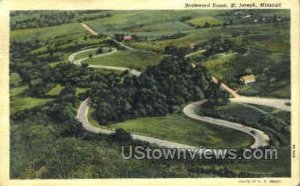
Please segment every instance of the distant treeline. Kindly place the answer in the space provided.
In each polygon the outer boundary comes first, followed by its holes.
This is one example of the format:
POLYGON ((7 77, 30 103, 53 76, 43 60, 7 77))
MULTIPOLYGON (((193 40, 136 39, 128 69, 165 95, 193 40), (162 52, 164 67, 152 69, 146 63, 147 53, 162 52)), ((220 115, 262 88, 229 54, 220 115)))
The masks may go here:
MULTIPOLYGON (((92 13, 87 11, 82 12, 74 11, 39 11, 37 12, 33 11, 29 11, 35 15, 36 16, 28 16, 28 18, 23 19, 15 21, 11 21, 10 28, 11 26, 11 30, 23 29, 32 28, 39 28, 53 26, 60 25, 68 23, 80 22, 111 17, 112 15, 108 13, 104 13, 100 11, 101 14, 96 14, 100 12, 98 11, 92 11, 92 13)), ((13 12, 11 15, 12 17, 20 15, 20 14, 26 17, 27 13, 21 12, 23 13, 13 12)))

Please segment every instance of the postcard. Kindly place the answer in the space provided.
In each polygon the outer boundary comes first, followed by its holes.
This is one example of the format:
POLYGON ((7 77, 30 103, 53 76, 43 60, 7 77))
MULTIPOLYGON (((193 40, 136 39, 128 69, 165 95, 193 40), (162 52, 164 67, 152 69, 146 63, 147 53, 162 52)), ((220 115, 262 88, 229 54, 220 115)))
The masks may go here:
POLYGON ((1 83, 0 186, 31 185, 221 185, 299 185, 299 67, 299 1, 280 1, 256 0, 247 2, 234 0, 218 1, 207 0, 149 1, 135 0, 111 1, 97 0, 83 1, 77 0, 29 1, 1 0, 0 5, 0 16, 1 22, 0 37, 1 83))

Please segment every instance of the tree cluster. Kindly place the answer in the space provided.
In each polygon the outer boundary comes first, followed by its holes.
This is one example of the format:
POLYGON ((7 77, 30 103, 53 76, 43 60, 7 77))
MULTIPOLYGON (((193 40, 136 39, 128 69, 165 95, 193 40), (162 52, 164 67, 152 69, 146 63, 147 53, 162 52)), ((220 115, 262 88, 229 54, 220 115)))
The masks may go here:
MULTIPOLYGON (((94 108, 96 109, 95 116, 101 124, 108 124, 114 122, 123 121, 127 119, 145 116, 162 116, 168 113, 179 112, 182 105, 188 102, 199 100, 206 98, 211 98, 221 94, 226 95, 226 93, 221 91, 218 86, 213 83, 210 76, 205 68, 201 66, 192 67, 191 62, 187 59, 176 57, 167 57, 160 64, 148 67, 146 71, 139 77, 129 75, 125 73, 120 77, 111 75, 91 85, 91 91, 90 95, 92 99, 94 108), (222 92, 217 94, 214 92, 222 92)), ((224 96, 222 97, 225 99, 228 97, 224 96)))

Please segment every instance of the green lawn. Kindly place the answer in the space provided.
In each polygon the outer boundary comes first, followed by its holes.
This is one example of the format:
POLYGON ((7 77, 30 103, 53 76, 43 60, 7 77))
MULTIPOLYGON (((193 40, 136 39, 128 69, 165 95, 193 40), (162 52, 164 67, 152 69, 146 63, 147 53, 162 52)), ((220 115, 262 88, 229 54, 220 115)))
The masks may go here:
POLYGON ((64 61, 56 61, 58 62, 54 62, 48 63, 48 65, 49 67, 54 68, 60 64, 64 63, 64 61))
POLYGON ((31 108, 45 104, 51 101, 52 101, 52 99, 46 98, 41 98, 23 97, 18 97, 10 100, 10 113, 11 115, 23 110, 27 109, 31 109, 31 108))
POLYGON ((223 23, 223 21, 215 18, 211 16, 203 16, 205 17, 201 17, 190 20, 187 22, 195 26, 202 26, 200 27, 204 26, 204 25, 206 22, 210 24, 211 25, 219 25, 223 23))
POLYGON ((194 28, 183 22, 178 21, 174 21, 172 22, 167 22, 150 25, 147 25, 139 28, 139 27, 131 29, 130 31, 137 32, 145 32, 143 31, 150 32, 158 32, 175 31, 182 31, 194 29, 194 28))
POLYGON ((53 96, 55 96, 59 95, 61 91, 61 90, 65 87, 59 84, 57 84, 57 85, 47 92, 46 95, 53 96))
POLYGON ((10 88, 9 93, 10 91, 10 97, 18 96, 19 95, 26 91, 28 88, 28 86, 26 85, 22 85, 24 86, 13 87, 15 88, 10 88))
POLYGON ((193 120, 183 115, 178 115, 174 114, 160 117, 148 117, 135 119, 124 122, 113 124, 108 127, 116 128, 122 128, 132 133, 144 135, 158 138, 172 141, 184 144, 207 147, 236 147, 236 148, 249 146, 253 141, 251 137, 243 133, 230 129, 223 127, 216 126, 198 121, 193 120))
POLYGON ((116 53, 98 58, 93 58, 86 61, 87 63, 95 65, 102 65, 115 66, 133 68, 137 69, 144 70, 147 66, 157 64, 162 60, 163 56, 159 54, 147 53, 148 52, 130 51, 118 51, 116 53))
POLYGON ((88 116, 89 122, 96 127, 109 128, 112 130, 119 128, 122 128, 131 133, 154 137, 167 140, 189 145, 198 146, 208 147, 213 148, 225 147, 232 148, 237 148, 250 146, 253 142, 252 137, 238 131, 198 121, 188 118, 181 114, 174 114, 165 116, 157 117, 147 117, 134 119, 123 122, 113 124, 106 126, 100 125, 92 116, 94 109, 90 107, 88 116))
POLYGON ((82 93, 86 92, 88 89, 89 88, 81 88, 77 87, 76 90, 76 94, 77 96, 82 93))
POLYGON ((236 54, 234 53, 224 53, 226 54, 217 55, 211 58, 204 62, 203 63, 204 66, 216 77, 222 80, 229 75, 230 75, 230 73, 234 67, 231 66, 231 61, 235 59, 236 54))

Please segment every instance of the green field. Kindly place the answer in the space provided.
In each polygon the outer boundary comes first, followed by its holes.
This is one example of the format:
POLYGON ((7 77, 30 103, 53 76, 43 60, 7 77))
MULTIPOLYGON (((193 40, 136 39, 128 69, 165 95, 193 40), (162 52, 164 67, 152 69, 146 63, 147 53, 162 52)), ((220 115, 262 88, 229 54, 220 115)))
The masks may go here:
POLYGON ((115 53, 110 55, 104 56, 100 58, 93 58, 86 61, 87 63, 95 65, 102 65, 115 66, 132 68, 136 68, 142 70, 144 70, 147 66, 157 64, 160 62, 163 57, 163 55, 144 52, 134 51, 119 51, 115 53))
POLYGON ((174 30, 179 31, 184 31, 191 30, 194 28, 183 22, 177 21, 173 21, 175 22, 168 22, 160 23, 156 24, 148 25, 138 28, 134 28, 129 31, 134 32, 138 32, 138 34, 141 32, 174 32, 174 30))
POLYGON ((238 131, 219 126, 215 126, 211 124, 198 121, 191 119, 187 117, 182 114, 174 114, 165 116, 155 117, 147 117, 134 119, 123 122, 108 125, 108 126, 101 125, 94 119, 92 115, 95 110, 93 108, 89 108, 88 119, 91 124, 97 127, 110 129, 114 130, 118 128, 122 128, 130 133, 143 135, 176 142, 178 143, 190 145, 195 146, 200 146, 210 148, 219 148, 225 145, 232 148, 237 148, 246 147, 250 146, 253 142, 252 137, 238 131), (232 138, 233 135, 236 138, 232 138))
POLYGON ((190 20, 187 22, 195 26, 201 26, 201 27, 205 25, 205 23, 207 23, 211 25, 220 25, 224 22, 220 20, 210 16, 204 16, 206 17, 201 17, 190 20))
POLYGON ((43 28, 36 28, 26 29, 16 30, 11 32, 11 39, 17 40, 20 41, 25 41, 37 39, 40 40, 47 40, 51 38, 54 38, 58 36, 72 36, 76 35, 76 37, 85 34, 85 30, 83 30, 80 24, 76 23, 69 23, 71 24, 66 24, 58 26, 47 27, 43 28))
POLYGON ((28 86, 26 85, 22 85, 24 86, 19 86, 14 88, 10 88, 10 97, 18 96, 19 95, 25 92, 28 88, 28 86))
POLYGON ((236 54, 234 53, 227 53, 223 54, 217 55, 211 58, 204 62, 203 61, 203 66, 204 66, 209 69, 212 74, 219 79, 222 80, 226 78, 232 72, 233 66, 231 66, 231 60, 232 62, 235 58, 236 54))
POLYGON ((55 96, 59 95, 59 94, 64 87, 65 86, 63 86, 59 84, 56 85, 50 90, 45 94, 51 96, 55 96))
POLYGON ((138 30, 149 25, 155 25, 163 23, 176 21, 180 20, 183 16, 191 16, 192 18, 201 16, 206 15, 216 15, 219 13, 216 11, 196 11, 192 10, 186 11, 177 11, 176 14, 173 11, 165 10, 147 11, 140 10, 136 11, 114 11, 112 17, 99 20, 88 21, 87 23, 92 26, 95 30, 101 33, 106 32, 111 33, 120 32, 127 32, 131 30, 138 30), (154 13, 157 16, 153 16, 154 13))
POLYGON ((18 97, 13 99, 12 99, 10 103, 10 113, 11 115, 23 110, 28 109, 34 108, 34 107, 38 106, 43 105, 53 100, 49 98, 41 98, 23 97, 18 97))
POLYGON ((89 89, 87 88, 81 88, 77 87, 76 90, 76 95, 78 95, 87 91, 89 89))
POLYGON ((22 95, 28 90, 28 86, 27 85, 24 85, 16 87, 10 89, 10 115, 12 115, 20 111, 33 108, 37 106, 43 105, 51 101, 53 99, 43 98, 37 98, 29 97, 22 95))
POLYGON ((216 126, 198 121, 193 120, 188 118, 183 115, 174 115, 176 114, 159 117, 152 117, 140 118, 110 125, 108 127, 117 128, 122 128, 130 132, 135 134, 139 134, 149 136, 185 144, 196 146, 211 147, 233 147, 238 148, 243 147, 250 146, 253 141, 251 137, 240 132, 230 129, 223 127, 216 126), (233 139, 232 136, 236 136, 233 139))

